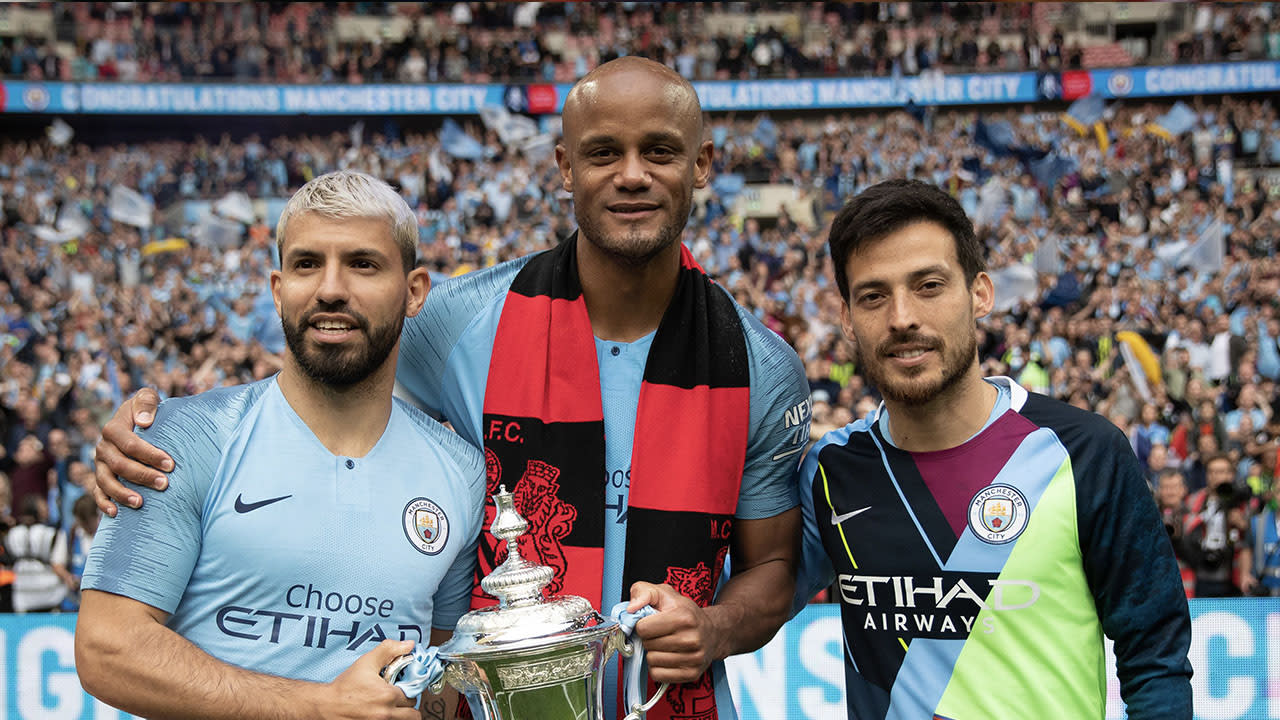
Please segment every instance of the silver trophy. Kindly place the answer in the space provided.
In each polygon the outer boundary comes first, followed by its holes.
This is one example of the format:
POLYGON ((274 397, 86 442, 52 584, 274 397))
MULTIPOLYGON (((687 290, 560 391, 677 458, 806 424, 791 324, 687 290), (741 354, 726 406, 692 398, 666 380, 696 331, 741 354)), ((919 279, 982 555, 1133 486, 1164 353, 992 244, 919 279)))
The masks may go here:
POLYGON ((602 616, 582 597, 566 595, 543 598, 543 590, 555 577, 552 568, 527 561, 518 552, 518 538, 526 532, 529 524, 514 508, 513 496, 502 486, 494 497, 497 513, 489 531, 498 539, 507 541, 508 558, 480 582, 483 589, 500 600, 497 605, 471 611, 459 619, 452 638, 437 648, 418 649, 386 666, 382 675, 413 697, 424 684, 437 694, 446 682, 465 696, 475 717, 487 720, 601 720, 604 667, 615 651, 623 654, 628 713, 622 720, 640 720, 668 689, 664 682, 650 700, 640 702, 645 686, 642 670, 643 648, 629 637, 635 621, 645 613, 628 614, 615 607, 616 618, 602 616))

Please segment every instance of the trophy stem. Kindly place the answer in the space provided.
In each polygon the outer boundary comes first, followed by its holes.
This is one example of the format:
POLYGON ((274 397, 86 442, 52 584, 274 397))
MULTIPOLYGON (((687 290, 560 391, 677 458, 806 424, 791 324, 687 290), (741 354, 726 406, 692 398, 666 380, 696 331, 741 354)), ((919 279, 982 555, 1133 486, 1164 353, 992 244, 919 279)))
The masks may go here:
POLYGON ((505 485, 500 485, 498 493, 493 496, 497 512, 489 530, 495 538, 506 541, 508 553, 506 560, 480 581, 482 588, 499 599, 499 606, 504 607, 526 605, 538 602, 542 598, 545 587, 552 581, 554 574, 553 568, 530 562, 520 555, 518 539, 527 532, 528 522, 515 508, 513 495, 506 490, 505 485))

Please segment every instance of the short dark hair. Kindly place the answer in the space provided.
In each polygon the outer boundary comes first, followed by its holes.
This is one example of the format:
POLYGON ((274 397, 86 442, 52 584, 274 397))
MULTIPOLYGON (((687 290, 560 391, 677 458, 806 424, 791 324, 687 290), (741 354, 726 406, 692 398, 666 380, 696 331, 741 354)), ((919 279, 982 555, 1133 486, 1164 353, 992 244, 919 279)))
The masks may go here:
POLYGON ((987 268, 982 246, 977 240, 972 222, 956 200, 938 187, 916 180, 894 179, 871 186, 847 202, 833 221, 828 240, 836 281, 842 297, 847 303, 849 296, 847 265, 852 254, 869 243, 880 239, 913 223, 925 221, 937 223, 948 231, 954 239, 958 258, 967 282, 971 284, 978 274, 987 268))
POLYGON ((1226 462, 1233 471, 1235 470, 1235 463, 1228 454, 1219 452, 1217 453, 1211 454, 1204 458, 1203 463, 1204 468, 1207 470, 1212 463, 1217 462, 1226 462))

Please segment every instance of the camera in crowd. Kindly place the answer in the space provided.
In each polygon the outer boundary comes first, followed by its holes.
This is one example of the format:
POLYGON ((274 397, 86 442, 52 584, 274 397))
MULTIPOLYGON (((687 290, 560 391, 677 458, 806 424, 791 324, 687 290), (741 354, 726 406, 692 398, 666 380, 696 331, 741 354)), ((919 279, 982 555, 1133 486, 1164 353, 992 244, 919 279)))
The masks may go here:
POLYGON ((1238 483, 1232 482, 1219 485, 1213 489, 1219 500, 1220 504, 1228 508, 1238 508, 1247 505, 1251 500, 1253 496, 1250 488, 1242 483, 1238 483))
POLYGON ((1253 497, 1247 486, 1232 482, 1226 482, 1210 488, 1216 499, 1216 510, 1207 510, 1212 515, 1206 518, 1206 532, 1200 543, 1203 568, 1220 568, 1230 565, 1237 545, 1241 540, 1241 529, 1232 526, 1229 515, 1232 511, 1244 509, 1253 497))

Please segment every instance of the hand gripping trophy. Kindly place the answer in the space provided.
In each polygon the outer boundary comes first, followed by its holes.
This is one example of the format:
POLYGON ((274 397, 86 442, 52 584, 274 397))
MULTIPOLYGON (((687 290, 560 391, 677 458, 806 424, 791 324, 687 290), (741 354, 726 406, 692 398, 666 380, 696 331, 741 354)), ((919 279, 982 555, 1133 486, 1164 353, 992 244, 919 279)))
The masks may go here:
POLYGON ((601 615, 583 598, 571 595, 543 598, 543 591, 555 576, 552 568, 527 561, 518 552, 518 538, 526 532, 529 523, 515 510, 513 496, 502 486, 494 497, 497 513, 489 531, 498 539, 507 541, 508 558, 480 582, 485 591, 499 598, 499 604, 469 612, 458 621, 453 638, 436 648, 419 648, 389 664, 382 675, 412 698, 428 687, 438 693, 446 681, 466 697, 474 717, 490 720, 602 720, 603 669, 615 650, 624 655, 624 695, 629 713, 622 720, 641 720, 667 689, 665 682, 646 703, 639 700, 644 688, 642 646, 629 638, 636 620, 654 611, 649 606, 636 613, 625 613, 626 603, 619 603, 608 618, 601 615))

